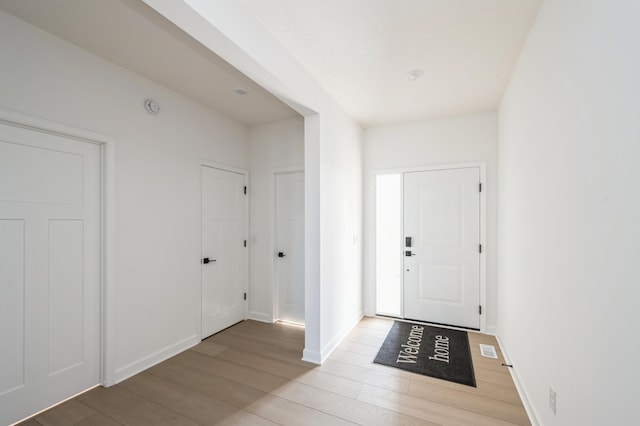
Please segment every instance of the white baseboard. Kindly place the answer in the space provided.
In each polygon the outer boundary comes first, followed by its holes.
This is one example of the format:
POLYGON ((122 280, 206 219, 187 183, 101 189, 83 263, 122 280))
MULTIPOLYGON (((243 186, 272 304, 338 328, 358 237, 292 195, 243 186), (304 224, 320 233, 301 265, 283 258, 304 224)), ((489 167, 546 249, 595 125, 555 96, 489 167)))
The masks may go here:
POLYGON ((321 365, 322 361, 321 359, 320 352, 316 351, 312 351, 304 348, 303 353, 302 361, 312 363, 317 365, 321 365))
POLYGON ((360 321, 363 317, 363 313, 361 310, 350 323, 336 336, 326 345, 321 349, 320 354, 320 364, 322 364, 331 354, 344 339, 360 321))
POLYGON ((270 314, 263 313, 257 312, 249 312, 248 317, 248 319, 268 323, 272 323, 275 321, 274 320, 270 314))
POLYGON ((153 366, 194 346, 200 342, 199 337, 194 335, 166 347, 148 356, 115 370, 115 383, 118 383, 131 377, 153 366))
POLYGON ((304 348, 302 360, 308 362, 320 365, 324 362, 344 339, 360 321, 364 317, 361 310, 355 317, 355 319, 348 324, 344 329, 319 351, 312 351, 304 348))
MULTIPOLYGON (((529 418, 533 426, 541 425, 537 419, 538 418, 533 407, 530 402, 526 389, 519 377, 515 368, 508 368, 521 400, 529 418)), ((494 333, 496 339, 504 357, 507 364, 511 364, 510 357, 506 348, 502 341, 498 335, 494 333)))

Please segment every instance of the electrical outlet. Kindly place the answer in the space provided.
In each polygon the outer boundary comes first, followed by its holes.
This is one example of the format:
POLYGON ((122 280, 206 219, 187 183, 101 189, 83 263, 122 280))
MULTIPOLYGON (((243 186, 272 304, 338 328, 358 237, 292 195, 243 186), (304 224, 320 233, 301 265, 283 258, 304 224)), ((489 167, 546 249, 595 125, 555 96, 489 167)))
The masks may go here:
POLYGON ((549 387, 549 406, 554 415, 556 414, 556 391, 551 387, 549 387))

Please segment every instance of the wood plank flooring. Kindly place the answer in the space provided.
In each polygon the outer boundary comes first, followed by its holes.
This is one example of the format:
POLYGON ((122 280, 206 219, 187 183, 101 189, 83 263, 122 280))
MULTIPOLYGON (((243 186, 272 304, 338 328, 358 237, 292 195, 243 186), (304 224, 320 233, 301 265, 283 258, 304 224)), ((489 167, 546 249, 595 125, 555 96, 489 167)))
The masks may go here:
POLYGON ((88 425, 303 425, 530 425, 528 418, 500 353, 498 360, 481 357, 478 344, 485 343, 498 347, 494 337, 469 332, 477 389, 371 363, 393 322, 382 318, 364 318, 321 367, 300 360, 304 342, 304 329, 288 325, 245 321, 207 339, 195 347, 123 382, 109 388, 96 388, 22 423, 26 426, 88 425))

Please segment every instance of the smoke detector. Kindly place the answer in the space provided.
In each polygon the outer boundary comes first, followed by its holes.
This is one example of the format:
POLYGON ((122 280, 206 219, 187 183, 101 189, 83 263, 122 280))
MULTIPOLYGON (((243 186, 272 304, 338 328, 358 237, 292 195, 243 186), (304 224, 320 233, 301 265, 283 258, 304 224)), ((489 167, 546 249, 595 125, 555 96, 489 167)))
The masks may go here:
POLYGON ((160 109, 159 104, 155 101, 151 99, 147 99, 144 101, 144 105, 146 110, 149 114, 156 115, 158 114, 160 109))

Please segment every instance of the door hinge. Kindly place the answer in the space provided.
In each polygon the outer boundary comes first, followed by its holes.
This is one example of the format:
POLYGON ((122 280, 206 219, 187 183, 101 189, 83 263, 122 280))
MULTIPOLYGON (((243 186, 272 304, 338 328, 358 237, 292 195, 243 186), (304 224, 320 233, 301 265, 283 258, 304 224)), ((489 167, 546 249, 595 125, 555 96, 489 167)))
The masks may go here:
POLYGON ((482 307, 483 306, 479 305, 479 314, 482 315, 482 307))
POLYGON ((479 253, 482 253, 482 244, 480 244, 479 247, 479 253))
POLYGON ((247 301, 247 295, 246 291, 243 295, 245 301, 246 299, 247 301))
POLYGON ((247 241, 245 238, 244 243, 244 247, 247 247, 247 241))
POLYGON ((482 183, 479 183, 479 192, 482 192, 482 183))
POLYGON ((244 186, 244 193, 246 196, 247 192, 247 186, 244 186))

